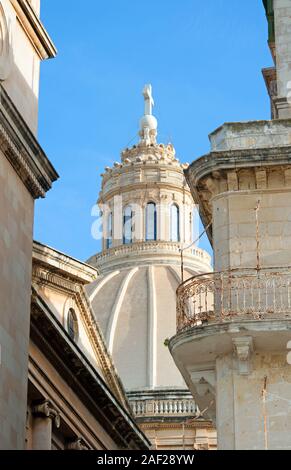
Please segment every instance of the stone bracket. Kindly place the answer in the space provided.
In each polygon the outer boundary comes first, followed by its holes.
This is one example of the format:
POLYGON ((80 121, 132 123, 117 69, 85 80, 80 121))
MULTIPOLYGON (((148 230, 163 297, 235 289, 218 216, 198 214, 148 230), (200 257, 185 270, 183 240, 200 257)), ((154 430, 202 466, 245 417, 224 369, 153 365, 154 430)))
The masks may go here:
POLYGON ((238 369, 239 375, 249 375, 251 372, 251 360, 252 354, 254 350, 253 339, 252 337, 237 337, 232 339, 233 343, 234 350, 234 354, 237 360, 238 369))
POLYGON ((52 420, 55 425, 57 429, 60 427, 60 415, 58 411, 53 406, 50 401, 46 400, 43 400, 45 401, 35 404, 32 408, 32 413, 34 416, 53 419, 52 420))

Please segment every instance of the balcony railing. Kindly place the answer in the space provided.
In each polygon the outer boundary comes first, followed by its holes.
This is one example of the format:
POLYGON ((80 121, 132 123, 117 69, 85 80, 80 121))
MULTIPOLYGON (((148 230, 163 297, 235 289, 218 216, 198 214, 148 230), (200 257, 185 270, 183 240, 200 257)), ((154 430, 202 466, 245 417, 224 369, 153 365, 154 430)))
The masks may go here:
POLYGON ((291 318, 291 266, 281 268, 242 269, 216 273, 210 273, 194 277, 181 284, 177 291, 177 326, 179 332, 188 328, 211 323, 219 323, 236 319, 250 319, 261 320, 265 318, 291 318))
POLYGON ((183 399, 178 400, 170 399, 168 400, 142 400, 132 401, 131 404, 133 412, 136 417, 141 417, 146 416, 150 417, 169 416, 175 416, 179 415, 183 416, 194 416, 197 412, 197 407, 194 400, 188 399, 189 400, 183 399))

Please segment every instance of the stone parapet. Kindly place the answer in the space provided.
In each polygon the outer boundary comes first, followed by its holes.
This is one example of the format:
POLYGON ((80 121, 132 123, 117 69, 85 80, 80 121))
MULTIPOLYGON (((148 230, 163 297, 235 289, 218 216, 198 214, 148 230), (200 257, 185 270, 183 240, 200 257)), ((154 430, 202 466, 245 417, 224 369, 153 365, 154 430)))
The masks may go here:
MULTIPOLYGON (((103 273, 114 269, 128 267, 131 265, 162 264, 169 264, 181 266, 181 252, 182 244, 173 242, 154 241, 152 242, 139 242, 128 245, 121 245, 118 247, 107 250, 90 258, 88 263, 100 269, 103 273)), ((184 263, 185 267, 194 268, 204 270, 211 268, 211 256, 204 250, 196 247, 192 247, 184 251, 184 263)))

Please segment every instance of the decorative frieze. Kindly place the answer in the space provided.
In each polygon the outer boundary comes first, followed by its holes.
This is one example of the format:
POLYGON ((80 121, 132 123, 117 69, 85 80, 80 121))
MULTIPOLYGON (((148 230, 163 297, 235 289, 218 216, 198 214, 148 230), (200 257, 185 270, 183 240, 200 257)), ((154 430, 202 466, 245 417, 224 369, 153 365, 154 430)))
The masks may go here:
POLYGON ((2 86, 0 84, 0 149, 9 161, 24 184, 30 192, 33 198, 45 197, 46 192, 51 188, 52 184, 58 177, 56 172, 48 160, 40 146, 2 86))

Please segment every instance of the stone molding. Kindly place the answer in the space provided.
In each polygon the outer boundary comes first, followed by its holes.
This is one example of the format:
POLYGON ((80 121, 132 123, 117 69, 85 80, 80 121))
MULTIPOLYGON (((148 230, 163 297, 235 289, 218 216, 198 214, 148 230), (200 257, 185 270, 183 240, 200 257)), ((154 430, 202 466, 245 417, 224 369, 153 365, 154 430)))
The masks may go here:
MULTIPOLYGON (((127 267, 129 261, 128 257, 130 256, 130 262, 133 264, 144 262, 150 264, 154 262, 165 264, 173 264, 173 257, 176 257, 177 266, 180 266, 181 262, 181 251, 182 245, 179 243, 158 241, 156 242, 137 242, 130 245, 121 245, 102 252, 92 257, 88 261, 88 263, 98 267, 103 273, 108 269, 112 270, 115 267, 127 267)), ((193 268, 211 270, 211 256, 205 251, 195 247, 184 251, 184 256, 185 268, 189 266, 193 268)))
MULTIPOLYGON (((212 218, 212 204, 213 198, 226 193, 232 193, 249 190, 251 184, 251 191, 271 191, 291 189, 291 145, 279 147, 269 148, 212 152, 197 160, 191 165, 185 174, 195 202, 200 208, 200 213, 204 226, 210 225, 212 218), (281 185, 274 186, 272 176, 275 172, 280 178, 281 185)), ((208 231, 209 238, 212 242, 212 228, 210 227, 208 231)))
POLYGON ((33 244, 33 258, 37 263, 37 265, 51 266, 54 270, 54 274, 65 275, 65 279, 76 280, 81 284, 85 284, 96 281, 99 272, 96 269, 89 265, 73 258, 38 242, 34 241, 33 244))
POLYGON ((9 161, 20 178, 31 194, 34 199, 45 197, 46 192, 51 188, 53 182, 58 179, 58 175, 30 130, 18 111, 5 91, 2 85, 0 85, 0 148, 2 152, 9 161))
POLYGON ((35 404, 32 407, 32 414, 37 417, 46 418, 50 418, 56 427, 57 428, 61 427, 60 426, 60 415, 59 411, 55 408, 49 400, 44 400, 43 402, 35 404))
POLYGON ((127 148, 121 152, 121 159, 123 163, 128 163, 147 160, 152 161, 164 161, 176 163, 179 163, 179 161, 176 157, 176 153, 174 148, 172 144, 165 145, 163 144, 146 144, 141 141, 138 145, 134 145, 132 148, 127 148))
POLYGON ((57 51, 53 43, 43 25, 29 2, 25 0, 10 0, 15 10, 19 20, 23 27, 25 31, 37 52, 39 56, 42 60, 56 57, 57 51))

